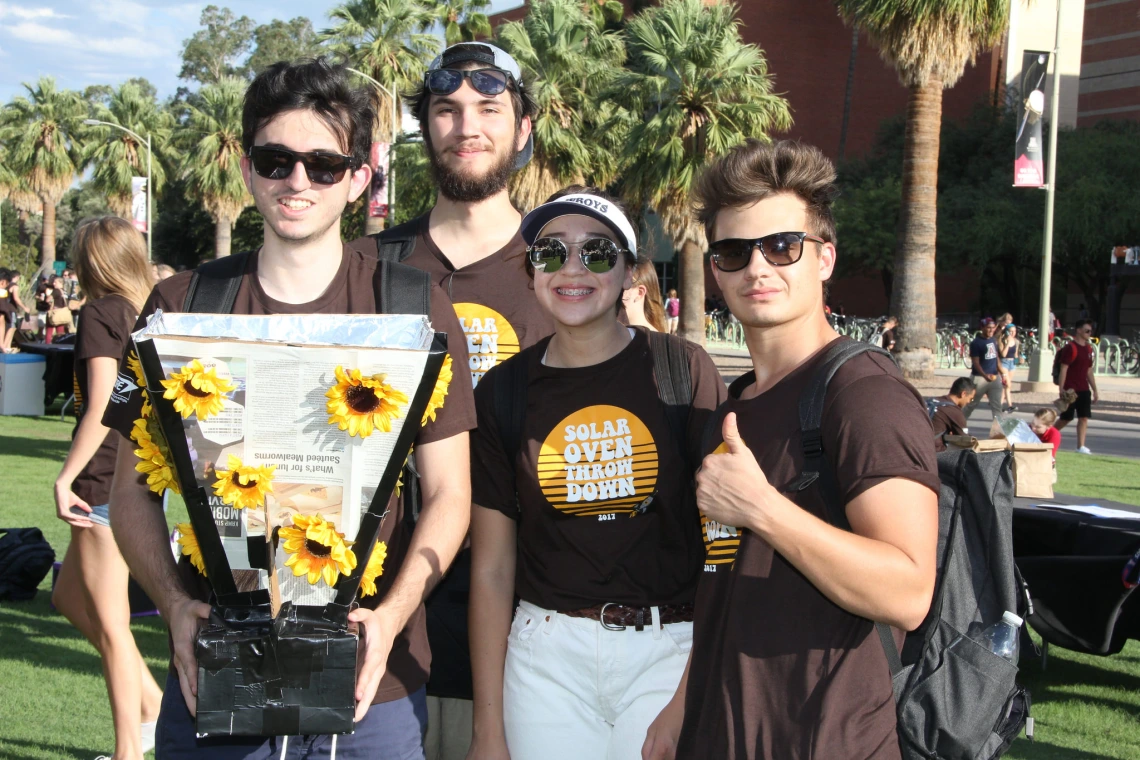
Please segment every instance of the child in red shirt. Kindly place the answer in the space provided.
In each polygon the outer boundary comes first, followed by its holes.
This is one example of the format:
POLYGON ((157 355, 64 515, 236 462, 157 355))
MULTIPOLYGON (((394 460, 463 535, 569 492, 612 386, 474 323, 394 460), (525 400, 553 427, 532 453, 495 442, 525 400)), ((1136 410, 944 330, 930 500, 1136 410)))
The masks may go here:
POLYGON ((1031 428, 1041 441, 1052 445, 1054 461, 1061 442, 1061 432, 1053 426, 1058 416, 1055 410, 1051 408, 1040 408, 1035 414, 1030 424, 1031 428))

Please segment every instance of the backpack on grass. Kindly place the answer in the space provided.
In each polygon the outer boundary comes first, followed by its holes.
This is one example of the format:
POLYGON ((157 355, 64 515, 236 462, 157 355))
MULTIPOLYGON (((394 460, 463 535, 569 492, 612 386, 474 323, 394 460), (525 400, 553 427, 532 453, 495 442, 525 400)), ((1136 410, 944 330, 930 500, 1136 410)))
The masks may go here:
MULTIPOLYGON (((1029 693, 1016 684, 1017 667, 964 636, 973 622, 987 626, 1000 620, 1004 611, 1019 610, 1019 585, 1012 549, 1013 481, 1010 452, 977 453, 966 449, 938 454, 940 482, 936 584, 928 617, 917 630, 908 633, 900 653, 888 625, 874 624, 889 664, 896 703, 898 737, 904 760, 989 760, 1002 756, 1025 725, 1030 711, 1029 693)), ((824 405, 829 381, 846 361, 869 350, 890 357, 889 353, 867 344, 844 340, 829 348, 819 371, 800 396, 799 412, 805 468, 791 489, 822 488, 832 525, 850 531, 833 470, 825 458, 821 433, 824 405)))
POLYGON ((0 601, 27 601, 34 598, 39 584, 51 570, 56 555, 39 528, 0 529, 0 601))

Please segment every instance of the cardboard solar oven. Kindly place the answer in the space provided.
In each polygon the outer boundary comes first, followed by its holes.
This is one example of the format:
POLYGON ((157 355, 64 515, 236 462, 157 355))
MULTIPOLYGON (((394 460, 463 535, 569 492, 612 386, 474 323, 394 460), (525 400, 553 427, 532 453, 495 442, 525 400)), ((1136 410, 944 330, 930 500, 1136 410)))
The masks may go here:
POLYGON ((211 617, 197 638, 198 680, 196 727, 200 735, 296 735, 352 732, 358 633, 346 618, 362 587, 376 593, 370 559, 389 503, 426 410, 442 398, 435 386, 445 359, 446 336, 434 333, 426 317, 317 315, 236 316, 158 313, 133 337, 151 410, 136 426, 136 442, 145 450, 152 445, 171 470, 157 470, 155 477, 174 476, 185 501, 201 567, 213 591, 211 617))

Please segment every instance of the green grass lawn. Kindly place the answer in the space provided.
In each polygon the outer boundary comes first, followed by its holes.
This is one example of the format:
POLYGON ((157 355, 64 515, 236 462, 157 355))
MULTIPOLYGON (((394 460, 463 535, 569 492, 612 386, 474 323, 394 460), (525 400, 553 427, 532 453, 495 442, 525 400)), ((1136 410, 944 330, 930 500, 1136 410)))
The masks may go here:
MULTIPOLYGON (((32 603, 0 603, 0 758, 26 759, 67 758, 90 760, 113 749, 110 715, 97 652, 62 617, 50 609, 47 579, 32 603)), ((1131 641, 1124 651, 1110 658, 1086 656, 1053 647, 1045 671, 1030 651, 1022 654, 1022 682, 1032 691, 1037 741, 1017 740, 1008 756, 1020 760, 1074 760, 1078 758, 1109 758, 1125 760, 1140 759, 1140 643, 1131 641)), ((0 526, 41 528, 62 559, 69 539, 69 528, 54 516, 51 487, 68 448, 71 424, 56 417, 30 418, 0 417, 0 470, 3 474, 3 490, 0 494, 0 526)), ((1059 492, 1140 504, 1140 461, 1061 453, 1059 460, 1059 492)), ((167 653, 165 630, 158 617, 137 619, 133 626, 137 642, 160 684, 164 682, 167 653)), ((181 502, 172 502, 168 522, 186 520, 181 502)))

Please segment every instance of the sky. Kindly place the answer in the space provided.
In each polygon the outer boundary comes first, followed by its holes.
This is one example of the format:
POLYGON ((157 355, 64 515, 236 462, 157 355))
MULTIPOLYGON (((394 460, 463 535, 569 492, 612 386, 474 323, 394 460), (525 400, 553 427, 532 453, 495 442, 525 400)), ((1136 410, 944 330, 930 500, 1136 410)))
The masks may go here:
MULTIPOLYGON (((157 87, 160 99, 174 93, 179 86, 187 83, 178 80, 182 42, 196 31, 202 8, 212 3, 153 0, 0 0, 0 104, 25 91, 21 83, 33 83, 42 75, 54 75, 61 87, 80 90, 91 84, 119 84, 133 76, 144 76, 157 87)), ((275 0, 271 2, 213 0, 213 4, 231 9, 236 16, 247 15, 259 25, 278 18, 287 20, 299 16, 308 16, 317 30, 329 27, 328 11, 339 3, 332 0, 275 0)), ((519 6, 520 0, 492 0, 491 12, 519 6)))

